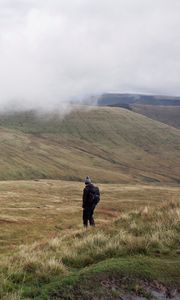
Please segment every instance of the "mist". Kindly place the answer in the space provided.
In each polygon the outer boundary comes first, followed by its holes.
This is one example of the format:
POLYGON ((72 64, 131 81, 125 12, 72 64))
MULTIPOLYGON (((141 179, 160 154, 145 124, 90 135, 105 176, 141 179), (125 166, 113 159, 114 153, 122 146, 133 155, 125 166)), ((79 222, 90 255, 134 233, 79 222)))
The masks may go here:
POLYGON ((179 16, 180 6, 179 0, 56 0, 0 0, 0 110, 14 109, 19 110, 29 109, 58 110, 63 113, 68 112, 72 102, 82 102, 90 96, 108 92, 132 92, 171 95, 180 95, 180 87, 179 83, 180 73, 180 20, 179 16))

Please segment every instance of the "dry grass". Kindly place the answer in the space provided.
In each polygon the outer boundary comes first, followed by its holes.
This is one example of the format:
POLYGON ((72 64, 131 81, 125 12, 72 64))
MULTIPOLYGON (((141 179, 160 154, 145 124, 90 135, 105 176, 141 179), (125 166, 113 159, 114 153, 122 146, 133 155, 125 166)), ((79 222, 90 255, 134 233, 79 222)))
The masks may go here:
MULTIPOLYGON (((16 245, 33 243, 36 240, 45 240, 58 237, 65 233, 81 229, 82 225, 81 199, 82 195, 83 183, 41 180, 41 181, 0 182, 0 224, 2 229, 0 235, 0 253, 16 251, 16 245)), ((113 185, 99 184, 102 194, 102 200, 96 211, 96 220, 97 226, 107 224, 127 212, 131 210, 135 211, 139 209, 143 212, 144 208, 157 207, 167 200, 174 198, 177 199, 179 191, 178 187, 147 186, 135 185, 113 185)))
POLYGON ((97 228, 86 230, 82 228, 81 219, 81 196, 82 184, 56 181, 40 181, 36 182, 0 182, 1 197, 0 206, 2 212, 0 219, 2 229, 1 234, 1 266, 0 294, 2 298, 5 293, 8 299, 19 299, 18 294, 14 294, 14 285, 30 284, 35 281, 40 284, 49 282, 53 276, 65 276, 70 273, 72 268, 81 268, 108 258, 130 255, 167 255, 174 256, 180 244, 179 234, 180 228, 180 216, 179 187, 142 186, 100 185, 102 196, 101 202, 96 212, 97 228), (4 255, 7 249, 10 255, 4 255))

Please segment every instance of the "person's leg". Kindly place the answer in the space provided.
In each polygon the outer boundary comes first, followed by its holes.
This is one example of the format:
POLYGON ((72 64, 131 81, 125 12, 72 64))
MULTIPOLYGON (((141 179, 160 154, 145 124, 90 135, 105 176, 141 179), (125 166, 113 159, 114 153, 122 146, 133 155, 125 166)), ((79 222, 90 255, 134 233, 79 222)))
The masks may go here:
POLYGON ((90 210, 89 219, 90 224, 91 226, 95 226, 95 222, 93 217, 94 209, 94 208, 90 210))
POLYGON ((87 209, 83 209, 83 223, 84 227, 87 227, 88 225, 88 213, 87 209))
POLYGON ((87 223, 89 222, 90 226, 91 224, 91 208, 88 207, 86 211, 87 223))

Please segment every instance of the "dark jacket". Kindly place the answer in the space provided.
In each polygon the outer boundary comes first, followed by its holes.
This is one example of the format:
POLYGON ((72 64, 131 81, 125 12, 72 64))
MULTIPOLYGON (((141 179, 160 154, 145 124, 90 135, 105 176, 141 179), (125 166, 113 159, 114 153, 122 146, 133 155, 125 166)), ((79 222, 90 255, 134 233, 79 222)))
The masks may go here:
POLYGON ((82 207, 85 208, 92 208, 93 205, 91 200, 92 198, 92 194, 94 190, 94 186, 95 187, 92 183, 88 184, 87 184, 84 189, 83 192, 83 197, 82 201, 83 199, 82 207))

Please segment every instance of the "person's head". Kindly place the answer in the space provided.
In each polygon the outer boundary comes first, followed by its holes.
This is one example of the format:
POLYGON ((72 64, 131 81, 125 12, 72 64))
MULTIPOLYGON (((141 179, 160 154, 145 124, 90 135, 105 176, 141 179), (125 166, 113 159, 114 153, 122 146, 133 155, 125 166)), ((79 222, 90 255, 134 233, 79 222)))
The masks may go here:
POLYGON ((87 176, 84 181, 85 183, 85 185, 87 185, 91 183, 92 182, 90 177, 88 176, 87 176))

